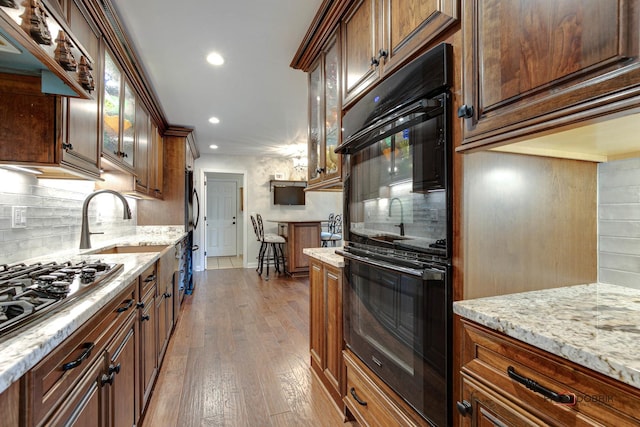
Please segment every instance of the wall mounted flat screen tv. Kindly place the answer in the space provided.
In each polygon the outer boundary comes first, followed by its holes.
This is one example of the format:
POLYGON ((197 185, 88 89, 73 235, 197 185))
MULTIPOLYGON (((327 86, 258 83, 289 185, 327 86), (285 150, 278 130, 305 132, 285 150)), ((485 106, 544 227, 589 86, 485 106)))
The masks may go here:
POLYGON ((305 196, 304 187, 298 186, 273 186, 274 201, 274 205, 305 205, 305 196))

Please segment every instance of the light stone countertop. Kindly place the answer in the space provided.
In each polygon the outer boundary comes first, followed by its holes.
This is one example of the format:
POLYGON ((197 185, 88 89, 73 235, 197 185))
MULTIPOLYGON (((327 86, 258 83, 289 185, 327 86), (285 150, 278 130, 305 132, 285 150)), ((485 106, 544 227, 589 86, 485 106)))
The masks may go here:
POLYGON ((640 389, 640 309, 640 290, 608 284, 594 283, 543 290, 453 302, 453 310, 456 314, 524 342, 640 389))
POLYGON ((123 270, 106 284, 99 285, 95 290, 84 295, 69 304, 49 314, 20 330, 19 334, 10 334, 0 340, 0 393, 20 378, 96 313, 120 293, 147 268, 162 256, 166 252, 145 252, 126 254, 90 254, 91 251, 110 248, 116 245, 166 245, 170 247, 179 242, 186 234, 183 227, 137 227, 136 234, 98 246, 88 250, 71 252, 67 251, 52 254, 46 257, 35 258, 24 262, 53 261, 63 262, 69 260, 73 262, 101 260, 105 262, 123 263, 123 270))
POLYGON ((336 250, 341 250, 343 247, 322 247, 318 248, 303 248, 303 253, 311 257, 333 266, 339 268, 344 268, 344 259, 342 256, 335 253, 336 250))

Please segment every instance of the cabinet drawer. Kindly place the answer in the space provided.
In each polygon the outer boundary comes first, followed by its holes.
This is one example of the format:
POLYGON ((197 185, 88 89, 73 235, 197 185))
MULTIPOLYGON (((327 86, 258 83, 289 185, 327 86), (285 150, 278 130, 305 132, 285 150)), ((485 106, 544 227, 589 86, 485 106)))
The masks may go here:
POLYGON ((80 328, 69 337, 25 375, 25 379, 27 394, 27 407, 33 410, 27 412, 27 425, 38 425, 73 388, 79 378, 105 348, 111 337, 124 322, 128 316, 135 308, 136 280, 123 292, 104 307, 80 328))
POLYGON ((156 262, 148 268, 140 275, 140 299, 144 298, 149 290, 156 284, 157 280, 156 262))
POLYGON ((639 426, 640 390, 614 380, 608 377, 534 347, 462 319, 463 341, 461 366, 462 373, 474 378, 499 394, 516 403, 549 425, 600 425, 639 426), (568 402, 555 402, 547 391, 568 397, 568 402), (534 390, 528 388, 522 383, 528 383, 534 390))
POLYGON ((344 402, 359 423, 364 426, 417 426, 428 425, 426 421, 411 418, 406 411, 401 408, 399 402, 402 400, 381 384, 376 384, 373 374, 369 374, 367 369, 350 351, 344 351, 344 359, 347 367, 346 392, 344 402))

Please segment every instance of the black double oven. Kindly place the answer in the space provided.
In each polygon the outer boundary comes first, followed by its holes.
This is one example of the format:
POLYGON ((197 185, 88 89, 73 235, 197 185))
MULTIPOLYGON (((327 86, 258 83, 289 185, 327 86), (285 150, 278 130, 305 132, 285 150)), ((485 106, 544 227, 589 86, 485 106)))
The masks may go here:
POLYGON ((345 245, 340 254, 344 256, 346 285, 344 289, 345 340, 349 349, 433 426, 451 425, 451 358, 452 335, 451 234, 452 228, 450 115, 451 45, 441 44, 413 61, 371 90, 343 116, 343 142, 336 151, 343 154, 345 175, 344 196, 345 245))

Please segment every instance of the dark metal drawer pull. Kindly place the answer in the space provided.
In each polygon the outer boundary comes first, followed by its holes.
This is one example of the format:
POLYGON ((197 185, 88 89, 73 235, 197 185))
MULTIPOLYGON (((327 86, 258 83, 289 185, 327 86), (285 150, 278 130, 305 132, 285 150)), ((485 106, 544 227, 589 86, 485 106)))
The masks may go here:
POLYGON ((362 400, 358 397, 356 393, 355 388, 352 387, 350 390, 350 393, 352 396, 357 402, 358 403, 363 406, 367 406, 367 402, 362 400))
POLYGON ((130 308, 131 308, 134 302, 134 300, 133 299, 129 299, 124 302, 127 304, 123 307, 119 307, 116 311, 116 312, 121 313, 126 311, 130 308))
POLYGON ((575 396, 571 394, 563 394, 557 393, 544 387, 540 385, 535 381, 517 374, 512 366, 509 366, 507 370, 508 376, 512 379, 522 384, 527 388, 535 392, 539 393, 555 402, 566 404, 574 403, 575 396))
POLYGON ((91 352, 95 346, 95 344, 91 342, 88 342, 81 345, 85 349, 79 357, 79 358, 71 362, 62 365, 62 370, 64 371, 69 370, 75 368, 81 364, 85 360, 90 356, 91 352))

